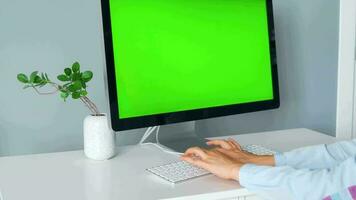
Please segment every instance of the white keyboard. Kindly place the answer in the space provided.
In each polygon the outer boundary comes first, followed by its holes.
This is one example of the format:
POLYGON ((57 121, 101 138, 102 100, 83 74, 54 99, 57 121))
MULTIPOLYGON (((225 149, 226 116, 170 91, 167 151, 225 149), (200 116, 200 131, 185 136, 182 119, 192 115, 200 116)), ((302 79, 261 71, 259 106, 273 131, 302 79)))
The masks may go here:
MULTIPOLYGON (((210 174, 209 172, 203 169, 194 166, 184 161, 178 161, 171 163, 167 164, 146 169, 148 171, 151 173, 156 175, 169 182, 174 184, 178 183, 195 178, 210 174)), ((251 153, 258 155, 272 155, 276 153, 275 151, 266 148, 258 145, 245 145, 247 146, 242 146, 242 149, 251 153)))
POLYGON ((175 184, 184 181, 194 178, 195 178, 209 174, 211 174, 209 172, 203 169, 194 166, 184 161, 179 161, 171 163, 165 165, 149 168, 146 170, 164 179, 165 180, 175 184))
POLYGON ((242 146, 242 148, 243 150, 251 153, 257 155, 273 155, 277 153, 276 151, 269 149, 259 145, 244 145, 246 146, 242 146))

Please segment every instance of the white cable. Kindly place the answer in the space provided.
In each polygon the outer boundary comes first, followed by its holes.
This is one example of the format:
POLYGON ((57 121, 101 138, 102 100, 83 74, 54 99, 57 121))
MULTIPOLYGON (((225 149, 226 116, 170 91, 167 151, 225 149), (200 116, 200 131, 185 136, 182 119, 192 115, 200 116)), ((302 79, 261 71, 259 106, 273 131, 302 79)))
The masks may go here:
POLYGON ((145 134, 147 134, 147 132, 148 132, 154 127, 150 127, 146 130, 145 134))
POLYGON ((144 143, 144 142, 152 133, 157 127, 155 126, 153 127, 149 127, 146 131, 142 137, 140 141, 140 144, 144 143))
POLYGON ((141 139, 139 143, 142 144, 151 134, 156 128, 156 126, 154 127, 149 127, 144 134, 141 139))
POLYGON ((146 139, 151 132, 151 131, 153 127, 149 127, 146 131, 142 137, 142 138, 140 142, 141 143, 146 139))
POLYGON ((164 152, 169 154, 178 155, 183 155, 183 153, 176 152, 169 150, 168 150, 161 146, 155 143, 144 143, 140 145, 151 145, 155 146, 164 152))
POLYGON ((170 154, 179 155, 183 155, 183 153, 176 152, 171 150, 169 150, 163 147, 162 146, 159 141, 159 134, 160 126, 154 126, 156 127, 151 127, 147 129, 147 130, 140 141, 139 145, 151 145, 155 146, 164 152, 170 154), (152 133, 156 128, 156 133, 155 137, 156 139, 156 143, 150 143, 152 142, 146 143, 143 142, 152 134, 152 133))
POLYGON ((159 134, 160 126, 158 126, 156 133, 156 143, 159 145, 161 145, 159 141, 159 136, 158 138, 159 134))

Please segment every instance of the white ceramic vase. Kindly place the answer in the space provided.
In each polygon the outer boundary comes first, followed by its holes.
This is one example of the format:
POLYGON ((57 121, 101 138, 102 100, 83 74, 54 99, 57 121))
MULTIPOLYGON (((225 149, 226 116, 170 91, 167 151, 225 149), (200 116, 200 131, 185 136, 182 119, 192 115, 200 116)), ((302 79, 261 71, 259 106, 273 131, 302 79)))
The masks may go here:
POLYGON ((94 160, 107 160, 111 158, 115 155, 115 135, 113 131, 109 128, 108 123, 107 116, 105 113, 100 115, 91 115, 87 116, 84 120, 84 125, 83 129, 84 133, 84 152, 87 157, 94 160))

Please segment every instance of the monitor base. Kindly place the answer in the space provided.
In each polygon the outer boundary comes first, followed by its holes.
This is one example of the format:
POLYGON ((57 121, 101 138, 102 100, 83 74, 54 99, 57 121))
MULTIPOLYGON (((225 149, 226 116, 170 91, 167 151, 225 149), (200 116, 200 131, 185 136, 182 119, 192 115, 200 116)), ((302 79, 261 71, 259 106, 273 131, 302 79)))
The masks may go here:
POLYGON ((205 148, 209 147, 206 144, 207 140, 202 138, 196 137, 186 137, 188 138, 183 138, 179 140, 171 141, 160 142, 161 145, 176 152, 180 153, 184 153, 188 148, 193 147, 200 147, 205 148))
POLYGON ((188 148, 193 147, 199 147, 208 148, 208 145, 206 144, 207 140, 199 136, 196 132, 195 126, 195 122, 189 122, 187 123, 182 123, 178 124, 161 126, 160 128, 159 135, 159 144, 172 150, 179 153, 184 153, 188 148))

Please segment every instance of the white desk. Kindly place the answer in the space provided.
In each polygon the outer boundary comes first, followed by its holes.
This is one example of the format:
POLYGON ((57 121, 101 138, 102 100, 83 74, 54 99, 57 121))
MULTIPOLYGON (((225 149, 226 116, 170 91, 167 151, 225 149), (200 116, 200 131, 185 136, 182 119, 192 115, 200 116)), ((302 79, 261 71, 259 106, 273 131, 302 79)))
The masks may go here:
MULTIPOLYGON (((0 158, 0 186, 5 200, 113 200, 170 199, 181 200, 197 199, 212 200, 245 199, 236 197, 254 195, 234 181, 221 180, 211 175, 175 185, 171 185, 146 172, 146 168, 177 160, 176 156, 165 153, 153 146, 129 146, 118 149, 118 155, 111 160, 102 162, 94 161, 85 158, 82 151, 77 151, 24 156, 6 157, 0 158)), ((232 136, 242 144, 260 144, 281 151, 285 151, 302 146, 335 142, 335 138, 305 129, 289 130, 232 136)), ((251 196, 246 199, 259 199, 251 196)))

